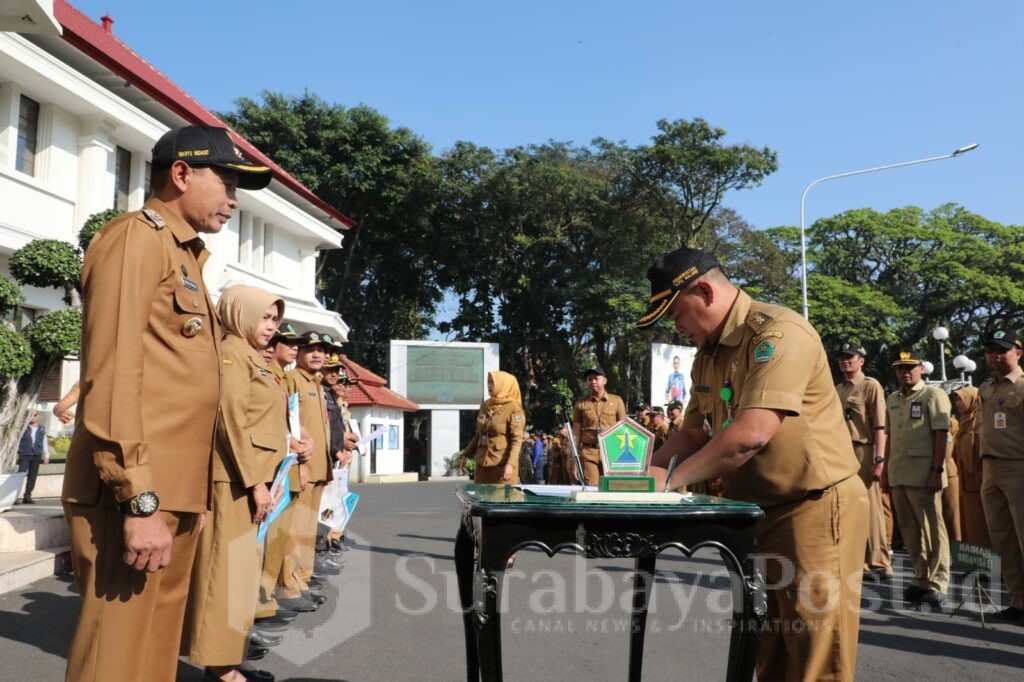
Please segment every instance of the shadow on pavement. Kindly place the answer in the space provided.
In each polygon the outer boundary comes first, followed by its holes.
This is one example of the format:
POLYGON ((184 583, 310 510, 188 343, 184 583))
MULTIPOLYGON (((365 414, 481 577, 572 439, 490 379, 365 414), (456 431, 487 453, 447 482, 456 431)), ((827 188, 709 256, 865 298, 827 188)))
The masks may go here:
POLYGON ((26 592, 22 595, 25 601, 20 611, 0 611, 0 637, 34 646, 42 651, 65 659, 74 631, 80 610, 80 600, 72 585, 70 574, 64 574, 58 577, 59 582, 66 583, 67 593, 57 595, 47 592, 26 592))

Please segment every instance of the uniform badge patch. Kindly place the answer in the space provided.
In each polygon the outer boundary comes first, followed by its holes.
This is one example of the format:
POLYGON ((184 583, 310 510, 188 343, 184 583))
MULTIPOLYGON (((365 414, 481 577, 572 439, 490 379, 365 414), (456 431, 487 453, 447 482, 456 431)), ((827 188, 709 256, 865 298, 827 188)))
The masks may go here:
POLYGON ((185 322, 182 329, 183 336, 190 338, 195 337, 203 329, 203 322, 201 318, 197 317, 192 317, 185 322))
POLYGON ((912 402, 910 406, 910 417, 913 419, 919 419, 923 418, 923 404, 920 402, 912 402))
POLYGON ((759 343, 754 350, 754 361, 760 363, 769 361, 773 355, 776 347, 771 343, 766 340, 759 343))
POLYGON ((783 338, 783 333, 778 331, 767 331, 756 334, 754 338, 755 341, 760 341, 769 338, 783 338))

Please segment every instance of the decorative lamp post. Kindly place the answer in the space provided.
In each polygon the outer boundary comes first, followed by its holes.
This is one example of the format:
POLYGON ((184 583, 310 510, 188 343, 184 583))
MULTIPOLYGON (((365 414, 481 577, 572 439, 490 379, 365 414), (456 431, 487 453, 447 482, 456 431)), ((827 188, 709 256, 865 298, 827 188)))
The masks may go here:
POLYGON ((941 375, 941 379, 943 382, 947 381, 946 367, 944 353, 944 343, 949 337, 949 332, 947 328, 940 326, 938 326, 933 329, 932 334, 933 338, 939 342, 940 351, 941 375))
POLYGON ((817 184, 829 180, 869 173, 906 166, 920 164, 945 159, 958 157, 979 147, 979 143, 973 143, 959 148, 948 154, 909 161, 890 164, 831 175, 816 179, 807 185, 801 197, 800 212, 801 258, 801 276, 803 315, 805 319, 809 319, 807 288, 806 242, 805 233, 805 200, 809 190, 817 184))

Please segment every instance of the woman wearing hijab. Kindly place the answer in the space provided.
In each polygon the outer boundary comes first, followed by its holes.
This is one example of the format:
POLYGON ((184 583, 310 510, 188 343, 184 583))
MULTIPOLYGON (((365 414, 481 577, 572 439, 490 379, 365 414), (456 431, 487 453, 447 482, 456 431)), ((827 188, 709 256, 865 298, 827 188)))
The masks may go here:
POLYGON ((980 495, 982 479, 982 469, 980 447, 976 432, 980 408, 979 390, 971 385, 952 391, 953 402, 959 414, 959 427, 954 442, 954 456, 960 472, 960 510, 962 534, 962 541, 987 546, 991 546, 980 495))
POLYGON ((183 648, 192 662, 205 666, 204 679, 240 681, 249 679, 273 680, 273 676, 263 671, 243 668, 254 618, 262 561, 262 549, 256 544, 257 525, 266 518, 275 503, 268 490, 286 450, 287 419, 286 395, 259 351, 267 346, 284 313, 283 300, 264 290, 247 286, 233 286, 223 291, 218 307, 223 327, 221 396, 212 463, 211 511, 200 538, 192 576, 183 648))
POLYGON ((473 457, 475 461, 474 482, 480 484, 510 484, 519 482, 519 456, 523 441, 525 422, 518 383, 513 375, 500 371, 493 371, 488 373, 488 390, 490 397, 482 403, 477 419, 477 428, 474 437, 462 452, 462 457, 473 457))

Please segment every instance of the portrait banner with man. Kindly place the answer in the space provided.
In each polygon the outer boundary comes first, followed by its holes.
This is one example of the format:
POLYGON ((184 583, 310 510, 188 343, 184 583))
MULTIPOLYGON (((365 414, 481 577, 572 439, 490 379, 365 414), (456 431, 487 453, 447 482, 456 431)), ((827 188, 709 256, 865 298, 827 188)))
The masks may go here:
POLYGON ((665 406, 674 400, 678 400, 684 409, 690 398, 691 387, 690 382, 691 372, 697 348, 693 347, 654 343, 651 347, 651 387, 649 405, 665 406))

